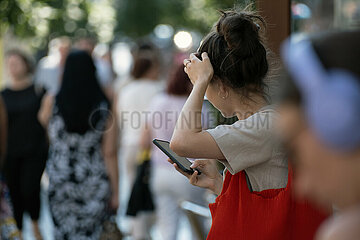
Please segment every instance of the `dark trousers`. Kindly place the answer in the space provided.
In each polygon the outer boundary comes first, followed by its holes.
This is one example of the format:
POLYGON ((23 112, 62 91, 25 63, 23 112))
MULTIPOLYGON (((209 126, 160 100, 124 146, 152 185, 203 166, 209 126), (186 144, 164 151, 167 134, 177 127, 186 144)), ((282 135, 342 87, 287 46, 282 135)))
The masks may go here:
POLYGON ((32 220, 39 220, 40 204, 40 183, 47 159, 47 154, 48 148, 42 149, 33 154, 29 154, 28 156, 8 156, 5 162, 4 173, 9 190, 14 212, 14 217, 20 230, 22 229, 23 212, 28 212, 32 220))

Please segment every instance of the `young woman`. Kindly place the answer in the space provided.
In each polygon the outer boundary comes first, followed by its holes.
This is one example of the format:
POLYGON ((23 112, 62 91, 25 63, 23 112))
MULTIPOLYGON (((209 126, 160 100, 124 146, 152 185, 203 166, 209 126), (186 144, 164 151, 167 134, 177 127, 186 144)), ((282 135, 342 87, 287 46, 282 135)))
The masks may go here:
POLYGON ((14 209, 14 214, 19 230, 22 230, 23 215, 25 211, 29 213, 33 223, 34 234, 37 239, 41 239, 41 235, 38 226, 37 222, 39 218, 40 204, 40 182, 45 166, 48 150, 48 143, 45 130, 41 125, 38 119, 38 113, 41 106, 41 102, 45 92, 34 85, 31 78, 32 70, 31 62, 25 54, 18 50, 13 50, 7 53, 6 62, 10 77, 10 85, 1 92, 6 108, 8 119, 8 129, 7 146, 4 170, 4 174, 9 188, 10 194, 14 209))
POLYGON ((216 202, 210 206, 213 218, 212 226, 207 239, 291 239, 308 239, 312 237, 322 218, 318 217, 311 220, 303 226, 302 233, 295 229, 300 218, 287 219, 293 209, 288 185, 288 168, 286 155, 273 133, 273 125, 277 120, 277 114, 269 104, 267 96, 265 77, 268 71, 267 52, 262 42, 260 24, 264 23, 261 17, 252 13, 228 11, 223 13, 213 29, 203 41, 198 51, 199 55, 191 54, 190 59, 184 60, 185 70, 193 84, 193 89, 180 114, 171 142, 171 148, 181 156, 197 158, 219 159, 226 167, 226 174, 224 182, 214 165, 216 160, 196 160, 191 167, 201 170, 201 175, 196 171, 191 175, 184 173, 194 185, 210 189, 219 195, 216 202), (203 131, 201 127, 201 107, 205 94, 211 103, 226 117, 236 116, 239 120, 232 125, 223 125, 211 130, 203 131), (260 203, 257 207, 254 202, 260 203))
MULTIPOLYGON (((107 210, 116 210, 118 205, 118 176, 116 138, 117 129, 111 111, 110 105, 97 80, 94 63, 90 55, 83 51, 78 51, 69 54, 65 64, 61 87, 54 101, 54 105, 45 104, 40 114, 43 124, 48 124, 50 143, 49 157, 46 170, 49 177, 49 201, 50 209, 55 226, 54 231, 55 239, 99 239, 102 229, 102 225, 107 218, 107 210), (48 109, 43 109, 47 107, 53 108, 50 120, 46 118, 48 109)), ((53 100, 45 100, 49 103, 53 100)))
POLYGON ((332 204, 339 210, 337 214, 326 222, 317 238, 321 240, 342 239, 346 240, 355 239, 360 239, 360 173, 360 132, 358 127, 360 119, 360 53, 359 49, 360 31, 350 31, 320 34, 299 43, 285 45, 283 54, 288 73, 282 89, 281 120, 279 124, 282 135, 294 162, 296 176, 295 181, 296 190, 299 194, 307 197, 321 206, 327 206, 332 204))

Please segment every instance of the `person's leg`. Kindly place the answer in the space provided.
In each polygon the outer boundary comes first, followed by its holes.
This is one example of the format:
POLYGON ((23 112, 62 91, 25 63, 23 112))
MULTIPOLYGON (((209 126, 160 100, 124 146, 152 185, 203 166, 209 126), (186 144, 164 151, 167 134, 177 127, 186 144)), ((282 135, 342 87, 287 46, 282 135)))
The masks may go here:
MULTIPOLYGON (((187 181, 187 179, 179 179, 179 189, 176 193, 180 201, 188 201, 197 204, 201 206, 208 207, 204 198, 205 190, 190 184, 185 184, 185 182, 181 184, 180 181, 184 180, 187 181)), ((196 236, 198 236, 195 232, 200 231, 206 236, 205 232, 206 233, 210 230, 207 222, 204 217, 198 216, 197 217, 198 224, 199 229, 195 229, 193 225, 192 228, 192 240, 196 240, 200 239, 196 236)))
POLYGON ((22 160, 19 158, 8 157, 5 161, 4 172, 5 179, 8 186, 12 205, 13 209, 14 215, 15 220, 20 231, 22 230, 22 224, 24 209, 21 198, 20 184, 20 180, 22 165, 22 160))
MULTIPOLYGON (((134 182, 136 177, 137 165, 137 156, 139 151, 139 147, 130 145, 131 146, 122 146, 122 155, 121 159, 125 164, 125 168, 126 172, 125 173, 128 187, 130 192, 126 195, 130 196, 134 182)), ((139 213, 138 216, 134 217, 130 219, 131 233, 134 240, 150 239, 149 234, 148 227, 151 216, 143 213, 139 213)), ((127 201, 126 203, 128 203, 128 199, 127 201)))
POLYGON ((164 195, 158 196, 156 197, 157 207, 158 205, 157 212, 157 222, 159 230, 162 236, 163 240, 176 240, 178 230, 178 226, 179 220, 181 216, 181 213, 177 203, 173 196, 166 194, 162 194, 164 195))
MULTIPOLYGON (((23 175, 21 184, 20 189, 21 187, 21 192, 23 204, 25 209, 29 214, 31 218, 32 222, 32 226, 33 232, 35 239, 39 240, 42 239, 42 238, 38 224, 39 217, 40 211, 40 182, 38 182, 35 176, 32 180, 29 175, 29 173, 27 173, 23 175)), ((23 172, 27 172, 31 169, 27 169, 23 172)))
POLYGON ((172 188, 178 189, 178 185, 171 180, 171 184, 169 181, 173 176, 170 177, 169 170, 163 167, 155 165, 152 172, 152 187, 154 199, 156 206, 157 221, 157 225, 162 236, 162 240, 175 240, 177 236, 179 220, 181 216, 181 212, 179 208, 178 202, 176 198, 172 192, 172 188))
POLYGON ((154 220, 154 213, 152 212, 141 212, 137 214, 137 216, 133 219, 132 226, 132 236, 134 240, 144 240, 151 239, 150 234, 150 230, 153 224, 154 220))
POLYGON ((121 150, 122 152, 121 160, 124 161, 125 165, 125 170, 126 170, 125 174, 127 178, 128 184, 130 186, 130 190, 131 189, 136 176, 137 158, 137 156, 139 148, 138 146, 130 146, 132 145, 126 146, 127 145, 123 146, 121 150))
POLYGON ((46 157, 46 153, 39 153, 27 158, 24 162, 24 167, 21 173, 21 177, 20 186, 24 208, 29 214, 32 220, 33 232, 36 239, 42 239, 38 224, 39 217, 40 211, 40 187, 41 177, 43 173, 45 167, 46 157))

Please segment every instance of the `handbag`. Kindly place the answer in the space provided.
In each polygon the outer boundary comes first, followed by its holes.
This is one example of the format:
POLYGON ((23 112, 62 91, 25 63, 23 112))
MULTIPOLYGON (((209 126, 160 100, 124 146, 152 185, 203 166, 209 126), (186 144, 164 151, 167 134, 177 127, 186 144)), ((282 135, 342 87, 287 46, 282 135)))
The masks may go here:
POLYGON ((126 214, 130 216, 136 216, 138 212, 145 211, 153 211, 155 209, 151 191, 150 190, 150 174, 151 168, 150 153, 147 149, 141 153, 140 161, 142 162, 137 166, 137 172, 136 177, 134 182, 129 200, 126 214))
POLYGON ((285 188, 277 189, 271 189, 258 192, 249 190, 246 174, 244 170, 232 176, 228 171, 226 174, 222 191, 214 203, 209 205, 212 216, 212 225, 207 239, 211 240, 226 239, 230 240, 234 239, 255 240, 309 240, 313 239, 320 224, 327 218, 326 214, 314 208, 305 200, 296 200, 292 190, 292 171, 289 166, 288 183, 285 188))

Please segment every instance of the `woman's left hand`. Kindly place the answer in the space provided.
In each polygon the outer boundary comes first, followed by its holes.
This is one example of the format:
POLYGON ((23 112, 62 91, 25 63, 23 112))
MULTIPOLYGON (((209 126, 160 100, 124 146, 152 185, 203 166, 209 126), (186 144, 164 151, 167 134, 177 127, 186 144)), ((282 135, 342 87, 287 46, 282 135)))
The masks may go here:
POLYGON ((208 85, 213 76, 213 68, 211 64, 210 60, 206 52, 205 52, 201 54, 202 60, 196 57, 195 53, 190 54, 190 58, 184 60, 184 66, 185 66, 184 70, 188 75, 193 85, 201 84, 208 85))

